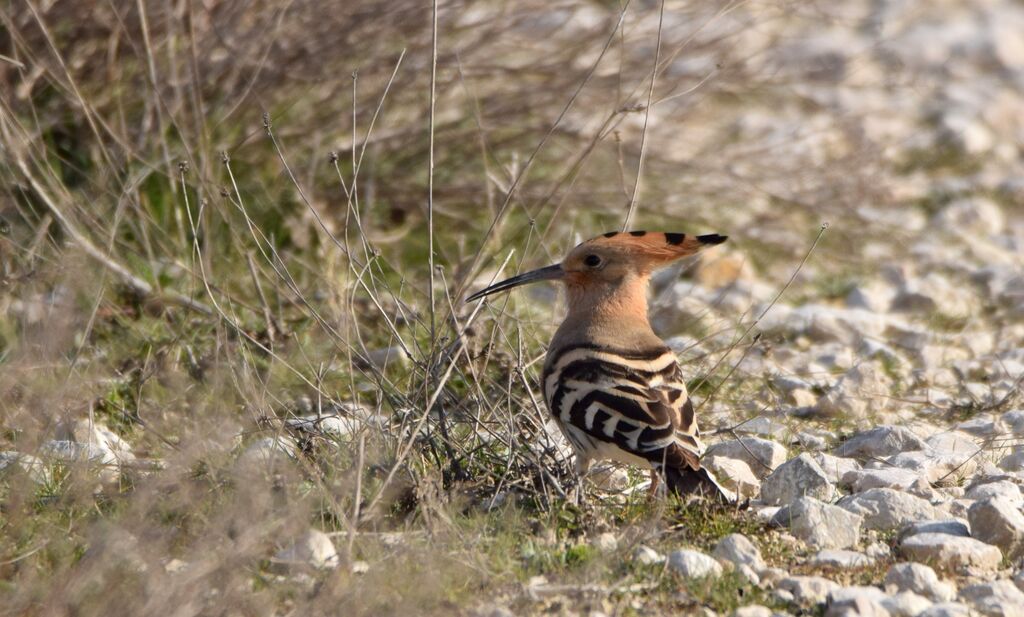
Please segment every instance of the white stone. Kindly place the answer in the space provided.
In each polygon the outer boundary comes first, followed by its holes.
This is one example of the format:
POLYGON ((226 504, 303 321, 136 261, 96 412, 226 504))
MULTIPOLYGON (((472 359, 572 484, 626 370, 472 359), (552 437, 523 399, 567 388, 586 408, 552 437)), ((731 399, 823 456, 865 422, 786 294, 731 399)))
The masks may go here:
POLYGON ((1009 454, 1001 458, 998 463, 998 467, 1006 471, 1015 472, 1019 472, 1024 471, 1024 448, 1020 447, 1017 447, 1009 454))
POLYGON ((894 564, 888 571, 883 583, 890 594, 899 591, 909 591, 931 599, 936 602, 945 602, 953 600, 956 595, 956 588, 951 584, 940 580, 932 568, 924 564, 912 562, 894 564))
POLYGON ((55 433, 55 437, 59 441, 75 442, 88 444, 92 447, 97 447, 104 452, 104 464, 110 464, 135 460, 130 444, 102 423, 85 418, 60 423, 55 433))
POLYGON ((989 236, 1001 233, 1005 226, 1005 219, 1002 209, 993 200, 983 197, 968 197, 953 201, 935 215, 932 223, 948 231, 969 236, 980 235, 989 236))
POLYGON ((761 483, 759 479, 752 471, 747 463, 741 460, 729 458, 722 456, 703 457, 702 465, 711 471, 714 476, 722 485, 738 494, 742 497, 749 498, 755 497, 759 492, 761 483))
POLYGON ((924 533, 906 537, 900 544, 901 553, 912 560, 928 563, 932 563, 952 569, 976 568, 980 570, 997 570, 1002 559, 1002 554, 998 548, 975 539, 936 533, 924 533))
POLYGON ((666 561, 666 557, 654 549, 645 545, 640 545, 635 549, 633 558, 637 562, 643 565, 658 565, 663 563, 666 561))
POLYGON ((915 617, 933 605, 932 601, 922 596, 910 591, 904 591, 882 599, 879 603, 894 617, 915 617))
POLYGON ((685 549, 674 551, 668 555, 668 567, 686 578, 700 578, 710 576, 718 576, 723 573, 723 569, 719 562, 710 556, 698 551, 685 549))
POLYGON ((596 549, 601 552, 608 553, 614 552, 618 547, 618 540, 615 534, 610 532, 604 532, 593 538, 590 544, 596 549))
POLYGON ((998 546, 1003 553, 1013 560, 1024 555, 1024 516, 1021 512, 1019 506, 1002 497, 992 497, 973 504, 967 512, 973 537, 986 543, 998 546))
POLYGON ((777 617, 779 614, 764 606, 760 605, 751 605, 739 608, 738 608, 732 613, 732 617, 777 617))
POLYGON ((759 479, 764 477, 784 462, 787 456, 787 449, 777 442, 756 437, 743 437, 739 439, 721 442, 710 446, 705 454, 705 458, 721 456, 727 458, 740 460, 746 463, 754 475, 759 479))
POLYGON ((838 549, 825 549, 820 551, 812 557, 809 563, 814 566, 844 569, 863 567, 873 564, 874 560, 863 553, 855 551, 838 549))
POLYGON ((52 480, 51 469, 41 460, 34 456, 13 451, 0 452, 0 478, 10 474, 23 474, 36 484, 49 484, 52 480))
POLYGON ((927 315, 937 311, 949 316, 964 317, 970 315, 978 306, 977 299, 970 290, 951 281, 945 276, 933 272, 923 277, 908 279, 891 304, 894 311, 903 311, 927 315))
POLYGON ((255 441, 246 448, 239 457, 238 463, 247 467, 264 467, 272 463, 278 463, 297 457, 298 447, 294 440, 286 436, 266 437, 255 441))
POLYGON ((886 596, 885 592, 876 587, 870 586, 852 586, 848 587, 840 587, 829 593, 828 598, 829 604, 841 604, 857 598, 868 598, 874 600, 880 600, 886 596))
POLYGON ((745 535, 733 533, 723 538, 715 545, 712 555, 717 558, 738 565, 747 565, 756 572, 763 570, 766 566, 758 548, 745 535))
POLYGON ((399 346, 383 348, 368 351, 365 359, 371 365, 381 370, 391 367, 405 368, 409 366, 410 362, 410 358, 403 348, 399 346))
POLYGON ((857 586, 838 589, 830 593, 828 600, 828 608, 825 613, 825 617, 891 617, 889 613, 881 603, 888 597, 876 587, 857 586))
POLYGON ((964 479, 975 472, 980 458, 965 454, 936 454, 931 450, 902 452, 889 458, 885 461, 890 465, 913 471, 925 482, 947 484, 964 479))
POLYGON ((791 576, 778 582, 775 588, 788 592, 798 602, 823 603, 830 593, 839 588, 839 585, 832 581, 819 576, 791 576))
POLYGON ((862 517, 837 506, 826 504, 812 498, 803 497, 778 512, 773 520, 777 524, 788 526, 792 534, 810 544, 817 547, 842 549, 855 546, 859 542, 862 517))
POLYGON ((803 496, 808 496, 824 501, 831 501, 835 496, 835 488, 829 481, 828 477, 811 455, 804 453, 780 466, 763 480, 761 488, 761 498, 765 503, 774 504, 790 503, 803 496))
POLYGON ((883 313, 887 312, 896 293, 895 289, 884 281, 876 279, 866 283, 858 284, 846 295, 846 305, 852 308, 862 308, 877 313, 883 313))
POLYGON ((837 457, 823 452, 815 452, 813 455, 814 459, 819 465, 831 482, 835 484, 839 483, 847 472, 853 471, 861 469, 861 464, 856 460, 852 458, 837 457))
POLYGON ((1016 436, 1024 436, 1024 409, 1018 409, 1009 411, 1003 414, 1000 419, 1003 424, 1016 436))
POLYGON ((886 408, 890 399, 892 381, 870 361, 864 361, 849 370, 826 392, 817 400, 816 414, 828 417, 842 417, 853 420, 864 418, 872 411, 876 412, 886 408))
POLYGON ((350 572, 354 574, 360 575, 368 573, 370 569, 369 563, 365 561, 360 560, 352 561, 350 568, 350 572))
POLYGON ((1024 615, 1024 593, 1012 581, 1003 579, 991 582, 979 583, 962 588, 960 592, 960 600, 982 615, 997 617, 1002 617, 1010 615, 1024 615))
POLYGON ((970 537, 969 528, 964 520, 954 518, 952 519, 922 521, 911 523, 900 529, 900 538, 902 538, 921 533, 942 533, 950 535, 965 537, 970 537))
POLYGON ((965 605, 955 602, 948 602, 934 605, 917 616, 918 617, 973 617, 969 608, 965 605))
POLYGON ((95 444, 77 442, 62 440, 50 440, 42 444, 39 450, 43 458, 49 458, 66 462, 85 462, 103 465, 115 465, 117 461, 112 452, 95 444))
POLYGON ((867 469, 850 471, 843 476, 841 484, 852 489, 855 494, 874 488, 891 488, 905 490, 909 488, 920 479, 920 475, 914 472, 898 468, 884 468, 880 469, 867 469))
POLYGON ((907 428, 899 426, 880 426, 875 428, 859 432, 838 447, 836 451, 837 456, 865 460, 889 457, 906 451, 921 450, 927 448, 927 444, 920 438, 907 428))
POLYGON ((965 493, 964 498, 977 501, 993 498, 1001 498, 1016 507, 1024 506, 1024 496, 1016 484, 1007 480, 997 480, 995 481, 972 484, 965 493))
POLYGON ((934 520, 943 517, 928 501, 897 490, 881 488, 870 490, 844 498, 837 503, 840 507, 864 517, 863 525, 865 529, 886 530, 895 530, 911 522, 934 520))
POLYGON ((980 154, 990 151, 996 143, 995 137, 990 129, 981 122, 966 114, 954 111, 943 115, 939 129, 938 135, 944 144, 948 144, 968 154, 980 154))
POLYGON ((970 434, 953 430, 955 431, 946 431, 929 436, 925 441, 932 451, 938 454, 972 456, 977 454, 980 450, 981 446, 976 438, 970 434))
POLYGON ((864 553, 869 557, 876 560, 884 559, 888 560, 891 556, 892 552, 888 544, 880 542, 873 542, 864 548, 864 553))
POLYGON ((587 480, 606 491, 613 492, 622 492, 631 489, 632 483, 629 474, 623 467, 615 465, 600 465, 593 468, 587 475, 587 480))
POLYGON ((311 529, 297 539, 289 546, 278 552, 275 556, 275 561, 290 566, 309 566, 319 569, 335 568, 339 562, 339 557, 329 536, 319 530, 311 529))

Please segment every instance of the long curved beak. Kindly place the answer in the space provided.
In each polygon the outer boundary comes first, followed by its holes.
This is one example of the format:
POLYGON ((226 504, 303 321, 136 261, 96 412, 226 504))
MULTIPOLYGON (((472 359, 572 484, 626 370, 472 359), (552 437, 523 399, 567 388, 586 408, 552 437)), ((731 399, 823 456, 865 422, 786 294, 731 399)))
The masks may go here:
POLYGON ((532 271, 499 282, 473 294, 466 299, 466 302, 472 302, 494 293, 507 290, 515 287, 533 282, 545 280, 558 280, 564 277, 564 271, 559 263, 532 271))

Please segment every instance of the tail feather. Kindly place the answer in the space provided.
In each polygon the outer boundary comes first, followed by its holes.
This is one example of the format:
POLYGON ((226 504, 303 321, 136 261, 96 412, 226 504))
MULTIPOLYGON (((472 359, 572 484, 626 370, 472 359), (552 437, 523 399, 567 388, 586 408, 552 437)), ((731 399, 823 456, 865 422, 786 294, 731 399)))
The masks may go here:
POLYGON ((665 466, 663 471, 668 491, 681 496, 695 495, 715 500, 727 504, 737 504, 737 496, 731 491, 721 486, 709 471, 702 467, 695 470, 691 468, 677 468, 665 466))

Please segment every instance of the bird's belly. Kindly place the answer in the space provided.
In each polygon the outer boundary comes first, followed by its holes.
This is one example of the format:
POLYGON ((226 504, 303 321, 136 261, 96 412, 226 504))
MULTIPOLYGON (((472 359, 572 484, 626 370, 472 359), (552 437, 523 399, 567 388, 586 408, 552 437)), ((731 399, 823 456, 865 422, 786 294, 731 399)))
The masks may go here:
POLYGON ((556 422, 576 451, 577 456, 595 461, 610 460, 626 464, 634 465, 648 469, 652 468, 651 462, 644 458, 631 453, 624 450, 613 443, 602 440, 592 436, 583 431, 556 418, 556 422))

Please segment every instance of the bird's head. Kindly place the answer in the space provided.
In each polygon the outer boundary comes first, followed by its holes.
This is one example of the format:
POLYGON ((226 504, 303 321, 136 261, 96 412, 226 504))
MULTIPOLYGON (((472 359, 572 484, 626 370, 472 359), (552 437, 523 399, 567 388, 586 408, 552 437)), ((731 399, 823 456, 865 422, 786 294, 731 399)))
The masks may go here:
POLYGON ((630 277, 645 279, 650 273, 677 260, 694 254, 707 246, 720 244, 726 240, 727 236, 712 234, 695 236, 682 233, 634 231, 630 232, 610 232, 582 243, 574 248, 561 263, 534 270, 499 282, 470 296, 466 301, 473 301, 494 293, 532 282, 544 280, 561 280, 571 288, 584 288, 614 285, 630 277))

